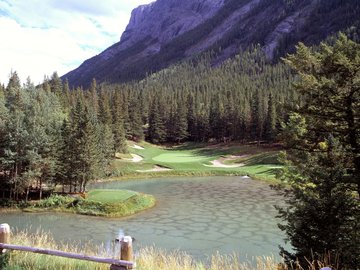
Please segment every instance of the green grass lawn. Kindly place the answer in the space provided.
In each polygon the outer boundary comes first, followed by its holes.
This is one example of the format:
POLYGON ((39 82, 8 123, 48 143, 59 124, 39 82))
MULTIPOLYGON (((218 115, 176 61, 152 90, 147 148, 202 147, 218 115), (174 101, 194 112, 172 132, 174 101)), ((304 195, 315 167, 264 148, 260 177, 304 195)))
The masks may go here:
POLYGON ((114 160, 112 167, 114 180, 120 177, 133 178, 142 177, 177 176, 184 176, 195 175, 199 176, 214 175, 248 175, 254 178, 275 182, 277 172, 282 167, 278 160, 279 148, 267 146, 245 145, 234 143, 212 145, 188 143, 177 146, 163 147, 144 142, 138 144, 145 148, 139 149, 129 148, 130 153, 136 154, 141 156, 145 159, 138 163, 133 163, 124 158, 114 160), (211 162, 220 158, 225 159, 222 163, 226 165, 239 164, 244 164, 244 166, 233 168, 229 168, 211 167, 211 162), (137 172, 137 170, 151 170, 156 165, 171 169, 171 171, 161 172, 137 172), (227 161, 226 159, 231 156, 240 156, 227 161))
POLYGON ((87 194, 87 200, 95 201, 103 203, 107 203, 122 202, 132 197, 133 196, 138 194, 137 192, 128 190, 112 190, 100 189, 96 189, 94 190, 90 190, 87 194))

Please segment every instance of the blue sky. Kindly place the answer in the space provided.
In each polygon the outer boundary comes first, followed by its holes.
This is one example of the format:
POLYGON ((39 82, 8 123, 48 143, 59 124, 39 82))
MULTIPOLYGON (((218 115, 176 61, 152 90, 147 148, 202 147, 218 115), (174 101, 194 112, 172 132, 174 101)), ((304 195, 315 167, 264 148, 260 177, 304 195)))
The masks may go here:
POLYGON ((153 0, 35 0, 0 0, 0 82, 7 84, 10 72, 17 71, 23 83, 29 75, 34 83, 40 83, 46 75, 50 76, 56 70, 60 76, 80 65, 83 61, 99 53, 119 40, 130 18, 131 10, 140 5, 155 1, 153 0))

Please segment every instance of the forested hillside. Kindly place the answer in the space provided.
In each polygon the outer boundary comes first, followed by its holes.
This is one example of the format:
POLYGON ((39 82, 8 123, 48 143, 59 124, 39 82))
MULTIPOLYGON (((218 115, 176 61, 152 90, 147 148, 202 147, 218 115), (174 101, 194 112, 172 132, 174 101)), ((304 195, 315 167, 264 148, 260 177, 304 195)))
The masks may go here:
POLYGON ((266 63, 265 57, 259 48, 238 55, 235 59, 226 62, 218 68, 211 68, 211 56, 198 59, 198 60, 177 65, 153 75, 139 83, 131 84, 133 89, 129 91, 144 99, 137 104, 144 104, 146 109, 143 113, 143 119, 149 119, 147 139, 155 143, 162 142, 178 142, 188 139, 195 141, 206 141, 210 140, 221 141, 242 140, 246 141, 263 139, 273 140, 280 122, 285 116, 282 109, 283 105, 290 104, 296 100, 290 89, 292 78, 290 71, 282 64, 272 66, 266 63))
POLYGON ((258 48, 253 48, 226 62, 217 68, 211 68, 210 56, 200 58, 195 61, 188 61, 157 73, 140 82, 118 85, 97 85, 95 79, 89 89, 70 90, 67 82, 63 83, 56 73, 41 85, 36 87, 29 80, 22 87, 16 73, 13 73, 7 86, 0 89, 0 175, 1 187, 12 197, 28 193, 31 186, 41 188, 44 183, 51 185, 61 184, 71 191, 83 191, 90 180, 112 174, 108 165, 117 152, 127 152, 126 139, 141 140, 145 138, 154 143, 177 143, 185 141, 206 142, 274 140, 279 130, 280 122, 287 117, 282 107, 300 102, 290 87, 293 77, 289 69, 282 64, 274 65, 267 64, 263 52, 258 48))

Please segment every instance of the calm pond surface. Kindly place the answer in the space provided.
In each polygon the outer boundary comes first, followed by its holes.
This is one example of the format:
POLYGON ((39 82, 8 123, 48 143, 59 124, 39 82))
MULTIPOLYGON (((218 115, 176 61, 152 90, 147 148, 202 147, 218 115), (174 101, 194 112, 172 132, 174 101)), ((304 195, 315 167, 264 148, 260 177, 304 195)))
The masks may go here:
POLYGON ((75 215, 52 213, 33 214, 17 213, 1 214, 1 223, 8 223, 13 227, 20 229, 28 229, 31 233, 40 228, 53 234, 56 240, 63 241, 77 241, 92 240, 97 243, 102 242, 109 244, 121 230, 135 238, 137 246, 145 246, 154 245, 158 248, 169 250, 183 250, 201 260, 218 251, 222 254, 239 254, 242 258, 255 256, 270 255, 277 257, 279 244, 283 245, 283 233, 277 228, 276 211, 273 206, 282 202, 281 198, 265 183, 239 177, 215 177, 197 178, 188 178, 169 178, 136 180, 95 184, 90 188, 123 189, 128 189, 155 195, 157 199, 157 207, 131 217, 120 219, 108 219, 75 215))

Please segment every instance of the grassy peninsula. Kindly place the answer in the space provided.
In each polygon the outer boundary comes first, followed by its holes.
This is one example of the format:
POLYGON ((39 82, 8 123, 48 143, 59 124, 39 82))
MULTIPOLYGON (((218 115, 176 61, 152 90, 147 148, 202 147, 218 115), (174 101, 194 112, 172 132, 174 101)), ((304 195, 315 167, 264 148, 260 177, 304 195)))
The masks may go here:
POLYGON ((122 217, 131 215, 152 207, 155 205, 155 199, 153 196, 128 190, 92 190, 87 193, 85 198, 57 195, 53 195, 46 199, 40 201, 28 207, 24 208, 24 211, 29 212, 40 212, 49 211, 73 213, 87 215, 109 217, 122 217))

